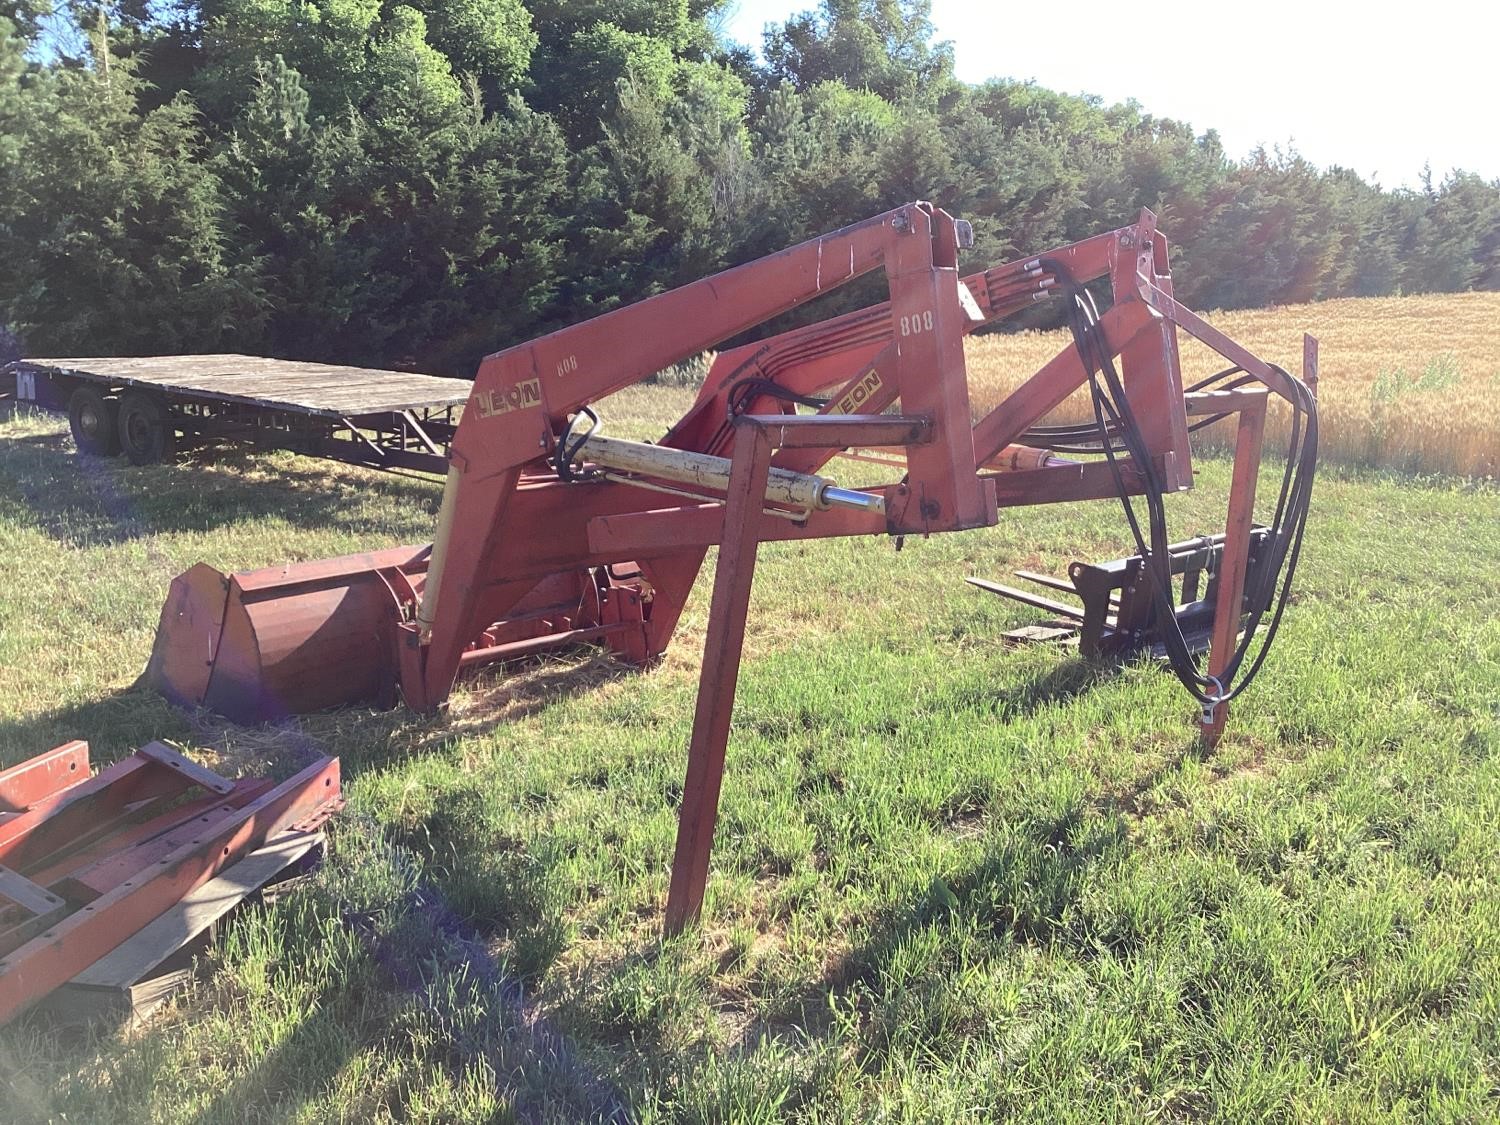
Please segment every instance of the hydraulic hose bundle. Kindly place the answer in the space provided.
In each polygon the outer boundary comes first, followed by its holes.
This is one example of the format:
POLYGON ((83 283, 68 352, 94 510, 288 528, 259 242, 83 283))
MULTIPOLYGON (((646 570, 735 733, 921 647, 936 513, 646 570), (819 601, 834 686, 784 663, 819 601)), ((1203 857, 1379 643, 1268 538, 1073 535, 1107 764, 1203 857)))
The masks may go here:
MULTIPOLYGON (((1147 575, 1169 664, 1186 689, 1205 709, 1233 700, 1253 681, 1263 664, 1278 631, 1289 596, 1303 540, 1317 458, 1318 421, 1316 401, 1307 385, 1276 366, 1293 395, 1288 400, 1293 412, 1285 467, 1269 537, 1270 559, 1258 571, 1258 582, 1244 593, 1250 607, 1242 638, 1218 678, 1202 674, 1174 612, 1163 486, 1125 392, 1099 322, 1098 311, 1092 297, 1057 259, 1040 259, 1042 267, 1060 281, 1066 299, 1068 326, 1089 373, 1088 383, 1095 420, 1093 426, 1032 427, 1026 437, 1059 452, 1103 453, 1110 466, 1121 504, 1147 575), (1119 464, 1119 454, 1127 454, 1144 482, 1148 532, 1143 532, 1119 464), (1243 665, 1268 607, 1275 606, 1263 640, 1248 668, 1243 665)), ((1233 366, 1193 385, 1188 391, 1201 391, 1243 371, 1233 366)), ((1201 419, 1189 428, 1196 431, 1222 420, 1223 414, 1201 419)), ((1231 382, 1223 389, 1233 389, 1257 381, 1247 375, 1231 382)))

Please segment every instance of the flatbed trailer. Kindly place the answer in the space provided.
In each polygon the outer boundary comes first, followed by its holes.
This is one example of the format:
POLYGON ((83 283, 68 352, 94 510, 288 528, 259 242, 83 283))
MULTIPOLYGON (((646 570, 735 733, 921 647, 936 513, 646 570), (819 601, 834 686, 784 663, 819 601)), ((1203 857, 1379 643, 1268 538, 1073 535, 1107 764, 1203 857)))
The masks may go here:
POLYGON ((277 449, 378 468, 446 473, 448 449, 473 383, 468 380, 392 371, 223 354, 128 358, 39 358, 16 361, 5 368, 7 388, 16 400, 67 413, 78 452, 93 456, 124 455, 141 466, 169 459, 180 449, 222 442, 277 449))

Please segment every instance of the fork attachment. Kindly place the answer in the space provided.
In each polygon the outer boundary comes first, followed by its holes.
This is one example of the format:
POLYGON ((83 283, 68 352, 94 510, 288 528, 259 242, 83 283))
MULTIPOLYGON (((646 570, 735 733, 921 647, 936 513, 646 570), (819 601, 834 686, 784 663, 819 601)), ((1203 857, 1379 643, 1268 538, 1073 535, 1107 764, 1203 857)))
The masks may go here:
MULTIPOLYGON (((1075 594, 1083 602, 1081 607, 984 579, 968 578, 971 585, 1054 614, 1058 620, 1044 627, 1031 626, 1004 634, 1013 641, 1064 640, 1076 635, 1081 656, 1095 660, 1126 660, 1145 653, 1157 659, 1166 657, 1160 620, 1141 554, 1094 565, 1077 561, 1068 566, 1069 581, 1029 571, 1015 571, 1015 576, 1051 590, 1075 594)), ((1170 545, 1169 568, 1172 577, 1176 619, 1191 652, 1207 651, 1212 631, 1218 573, 1223 553, 1224 534, 1215 534, 1170 545)), ((1257 526, 1251 533, 1242 615, 1251 610, 1257 593, 1268 604, 1271 586, 1264 581, 1271 554, 1269 529, 1257 526)))

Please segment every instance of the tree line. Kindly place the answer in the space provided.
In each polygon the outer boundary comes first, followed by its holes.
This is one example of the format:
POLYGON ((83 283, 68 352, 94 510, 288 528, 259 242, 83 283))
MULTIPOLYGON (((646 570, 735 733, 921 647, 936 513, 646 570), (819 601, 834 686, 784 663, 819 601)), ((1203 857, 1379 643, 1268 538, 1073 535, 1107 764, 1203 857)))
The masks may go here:
POLYGON ((116 0, 0 0, 0 344, 43 355, 228 351, 468 374, 480 355, 917 198, 932 199, 976 226, 975 267, 1122 225, 1149 205, 1174 241, 1179 296, 1199 308, 1244 307, 1342 296, 1500 288, 1500 183, 1457 170, 1412 190, 1385 190, 1344 168, 1317 168, 1291 150, 1230 158, 1217 136, 1147 111, 1004 79, 969 85, 954 78, 951 46, 935 41, 928 0, 833 0, 767 29, 759 54, 728 41, 716 28, 727 0, 116 0))

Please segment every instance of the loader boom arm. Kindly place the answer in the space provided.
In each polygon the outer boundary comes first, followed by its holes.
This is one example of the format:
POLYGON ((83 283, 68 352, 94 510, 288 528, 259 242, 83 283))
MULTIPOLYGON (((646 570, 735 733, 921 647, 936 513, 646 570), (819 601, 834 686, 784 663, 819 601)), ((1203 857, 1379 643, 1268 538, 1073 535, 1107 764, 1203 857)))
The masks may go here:
POLYGON ((994 512, 975 473, 961 338, 981 315, 958 291, 959 227, 952 217, 928 204, 914 203, 739 267, 485 358, 457 433, 426 588, 417 617, 423 685, 415 701, 424 706, 445 700, 471 637, 477 608, 494 613, 508 576, 494 572, 496 541, 524 466, 544 464, 571 412, 883 266, 891 292, 891 317, 902 317, 904 347, 895 364, 906 407, 931 418, 933 439, 909 450, 913 471, 927 470, 918 513, 905 520, 905 530, 946 530, 991 524, 994 512))

